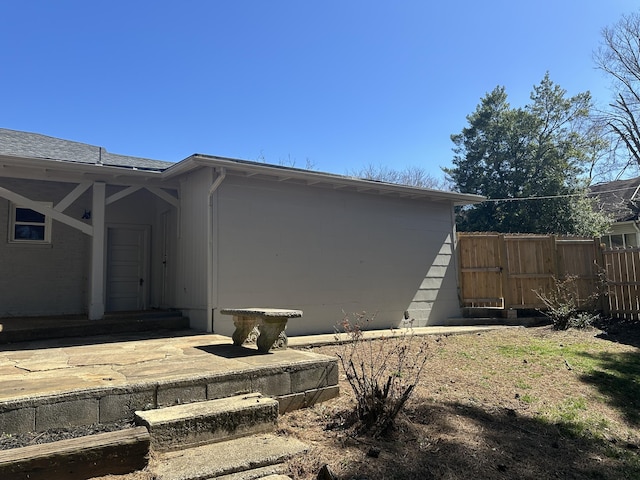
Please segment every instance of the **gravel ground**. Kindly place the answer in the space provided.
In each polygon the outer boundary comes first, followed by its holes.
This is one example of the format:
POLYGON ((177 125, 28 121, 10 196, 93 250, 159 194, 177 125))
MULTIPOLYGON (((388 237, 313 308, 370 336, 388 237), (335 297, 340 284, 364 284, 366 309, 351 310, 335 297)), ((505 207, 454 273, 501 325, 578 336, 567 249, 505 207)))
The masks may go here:
POLYGON ((0 433, 0 450, 5 450, 53 442, 68 439, 81 437, 94 434, 110 432, 129 428, 135 425, 131 422, 117 422, 119 423, 101 424, 96 424, 85 426, 46 430, 41 432, 32 432, 16 434, 12 434, 0 433))

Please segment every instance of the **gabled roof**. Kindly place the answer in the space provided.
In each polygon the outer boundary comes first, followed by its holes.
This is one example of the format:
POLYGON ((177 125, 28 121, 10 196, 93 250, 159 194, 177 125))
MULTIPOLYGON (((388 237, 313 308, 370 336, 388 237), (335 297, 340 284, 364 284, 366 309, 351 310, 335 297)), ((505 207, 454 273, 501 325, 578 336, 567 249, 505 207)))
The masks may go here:
POLYGON ((113 181, 133 181, 166 185, 176 182, 182 174, 201 168, 212 168, 229 174, 271 180, 291 182, 303 185, 348 190, 366 193, 445 202, 455 205, 464 205, 478 203, 484 200, 482 196, 428 189, 282 166, 210 155, 195 154, 177 163, 107 153, 105 148, 43 135, 0 128, 0 162, 4 165, 11 165, 14 173, 20 168, 23 178, 33 178, 33 171, 52 179, 80 173, 85 179, 109 177, 113 181), (58 172, 56 177, 51 171, 58 172))
POLYGON ((77 142, 61 139, 40 134, 17 131, 0 128, 0 154, 21 157, 58 160, 79 163, 162 171, 173 164, 169 162, 108 153, 105 148, 77 142))
POLYGON ((620 222, 634 220, 639 218, 640 208, 640 177, 629 179, 619 180, 597 184, 590 187, 589 189, 591 193, 597 195, 598 202, 603 211, 611 216, 616 222, 620 222))

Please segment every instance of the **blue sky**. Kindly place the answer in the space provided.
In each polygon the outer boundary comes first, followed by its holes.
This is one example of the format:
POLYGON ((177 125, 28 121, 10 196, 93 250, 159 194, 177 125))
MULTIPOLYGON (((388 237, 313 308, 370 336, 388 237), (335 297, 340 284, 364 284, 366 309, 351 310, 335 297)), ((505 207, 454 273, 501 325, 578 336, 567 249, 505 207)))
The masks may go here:
POLYGON ((368 1, 358 0, 183 0, 179 1, 93 0, 0 0, 0 127, 28 131, 103 146, 110 152, 173 161, 198 153, 278 163, 342 174, 370 164, 400 169, 420 165, 436 176, 452 159, 450 134, 459 133, 483 96, 498 85, 505 86, 512 106, 526 105, 531 90, 549 70, 551 79, 571 95, 589 90, 598 104, 609 100, 608 81, 594 66, 591 53, 599 46, 602 28, 616 23, 622 14, 640 11, 637 0, 502 0, 430 2, 425 0, 368 1))

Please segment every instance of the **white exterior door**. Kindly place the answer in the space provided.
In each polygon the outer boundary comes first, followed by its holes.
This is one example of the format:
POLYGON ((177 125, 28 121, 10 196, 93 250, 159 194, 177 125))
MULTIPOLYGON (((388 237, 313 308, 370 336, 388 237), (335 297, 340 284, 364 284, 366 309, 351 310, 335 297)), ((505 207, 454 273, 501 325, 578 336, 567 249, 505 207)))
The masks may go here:
POLYGON ((148 276, 149 226, 126 225, 128 226, 107 226, 107 268, 106 291, 106 311, 129 311, 144 310, 147 306, 148 276))

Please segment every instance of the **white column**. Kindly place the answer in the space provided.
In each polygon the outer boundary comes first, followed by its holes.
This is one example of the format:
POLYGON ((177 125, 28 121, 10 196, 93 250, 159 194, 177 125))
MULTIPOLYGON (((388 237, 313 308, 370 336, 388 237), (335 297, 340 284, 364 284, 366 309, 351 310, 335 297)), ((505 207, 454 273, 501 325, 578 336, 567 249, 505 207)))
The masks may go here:
POLYGON ((106 187, 104 182, 94 182, 93 187, 93 191, 92 210, 91 214, 93 230, 91 254, 90 293, 89 319, 94 320, 103 319, 105 310, 104 288, 105 230, 105 195, 106 187))

